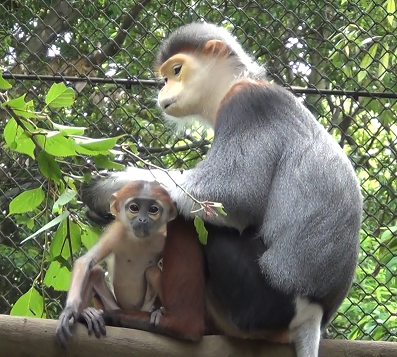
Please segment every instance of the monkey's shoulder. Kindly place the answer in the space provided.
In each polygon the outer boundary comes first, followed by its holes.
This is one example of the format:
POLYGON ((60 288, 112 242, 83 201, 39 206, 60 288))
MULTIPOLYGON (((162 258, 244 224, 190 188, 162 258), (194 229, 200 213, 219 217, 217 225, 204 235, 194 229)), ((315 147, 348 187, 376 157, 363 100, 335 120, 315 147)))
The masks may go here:
POLYGON ((282 86, 278 84, 265 81, 256 81, 249 79, 242 79, 235 82, 224 98, 218 111, 216 128, 218 128, 226 122, 233 121, 234 125, 241 125, 246 126, 247 120, 251 121, 261 121, 271 119, 279 121, 283 118, 287 116, 291 118, 299 118, 299 121, 309 119, 313 120, 314 118, 300 100, 288 90, 282 86))
POLYGON ((294 103, 299 102, 297 97, 286 88, 278 84, 264 80, 240 79, 233 84, 226 96, 223 104, 236 105, 243 104, 239 101, 244 99, 245 106, 254 102, 258 105, 269 105, 277 107, 281 103, 294 103))

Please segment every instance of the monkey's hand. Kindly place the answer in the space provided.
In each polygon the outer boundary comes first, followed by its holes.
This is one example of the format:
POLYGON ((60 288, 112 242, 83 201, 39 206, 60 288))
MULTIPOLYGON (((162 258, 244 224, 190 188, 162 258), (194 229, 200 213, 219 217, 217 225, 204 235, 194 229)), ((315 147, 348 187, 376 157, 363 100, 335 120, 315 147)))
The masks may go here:
POLYGON ((98 339, 101 335, 106 336, 106 331, 105 322, 103 316, 103 310, 99 309, 96 309, 92 307, 89 307, 84 309, 78 317, 77 321, 83 323, 87 326, 89 336, 92 335, 92 331, 98 339))
POLYGON ((63 348, 67 348, 68 342, 69 339, 73 337, 70 331, 69 323, 71 318, 73 318, 75 323, 77 321, 78 313, 78 309, 73 306, 66 306, 59 318, 56 330, 56 336, 59 342, 63 348))

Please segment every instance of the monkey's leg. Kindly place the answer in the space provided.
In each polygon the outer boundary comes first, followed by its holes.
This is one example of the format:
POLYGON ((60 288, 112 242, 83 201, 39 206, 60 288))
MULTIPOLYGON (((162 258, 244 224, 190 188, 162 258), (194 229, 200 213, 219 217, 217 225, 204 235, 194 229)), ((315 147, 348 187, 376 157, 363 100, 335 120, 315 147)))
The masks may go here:
MULTIPOLYGON (((152 289, 159 296, 160 302, 162 301, 161 286, 161 273, 162 275, 161 269, 157 266, 152 266, 147 269, 145 273, 148 284, 148 290, 145 301, 151 299, 149 293, 152 289)), ((210 315, 207 312, 205 315, 205 328, 204 335, 222 335, 223 331, 217 327, 210 315)))
POLYGON ((154 311, 155 309, 161 307, 157 303, 155 307, 155 303, 159 299, 161 302, 161 269, 156 265, 147 268, 145 272, 145 276, 147 283, 147 288, 143 304, 141 310, 144 311, 154 311))
POLYGON ((296 293, 283 291, 274 287, 258 262, 258 257, 268 253, 268 249, 253 230, 247 230, 242 233, 230 231, 207 224, 208 236, 208 242, 204 249, 208 272, 207 290, 208 308, 217 325, 224 330, 226 335, 251 339, 265 339, 273 342, 284 343, 294 342, 297 350, 297 357, 317 357, 321 323, 323 312, 321 306, 313 301, 299 297, 296 293))
POLYGON ((113 293, 110 289, 106 281, 104 272, 102 268, 98 265, 97 265, 92 268, 91 272, 90 277, 91 290, 93 290, 97 296, 97 299, 99 297, 101 303, 104 311, 115 310, 120 309, 120 308, 115 298, 113 293))
POLYGON ((205 282, 204 275, 204 265, 202 252, 193 221, 186 221, 183 217, 179 217, 168 224, 166 241, 163 253, 163 268, 161 276, 160 288, 163 307, 151 314, 141 311, 124 311, 104 312, 104 317, 106 324, 139 329, 194 341, 198 341, 203 337, 205 316, 204 297, 205 282))

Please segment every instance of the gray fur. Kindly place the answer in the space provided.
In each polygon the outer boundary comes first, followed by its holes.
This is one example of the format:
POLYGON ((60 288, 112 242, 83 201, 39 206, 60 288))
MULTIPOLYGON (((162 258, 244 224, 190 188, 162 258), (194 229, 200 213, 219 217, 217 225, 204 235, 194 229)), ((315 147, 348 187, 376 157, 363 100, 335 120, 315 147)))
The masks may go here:
POLYGON ((237 57, 242 67, 248 71, 247 76, 256 79, 264 78, 266 74, 266 70, 255 62, 242 48, 240 44, 236 42, 235 38, 228 31, 213 24, 202 22, 193 22, 177 29, 161 44, 156 57, 155 65, 157 68, 175 54, 179 53, 182 49, 186 51, 202 49, 209 40, 220 40, 227 45, 231 56, 237 57))
MULTIPOLYGON (((349 160, 336 142, 298 99, 282 87, 271 84, 259 89, 248 89, 238 93, 234 104, 226 105, 220 109, 213 144, 205 159, 194 168, 178 176, 179 183, 198 200, 222 202, 228 215, 220 218, 201 217, 209 222, 234 227, 241 230, 249 226, 259 227, 264 245, 270 248, 258 259, 261 269, 272 285, 281 291, 312 300, 321 305, 324 312, 322 326, 326 324, 346 296, 352 281, 357 261, 362 208, 362 200, 359 183, 349 160)), ((188 45, 200 47, 209 39, 221 39, 246 67, 245 78, 257 79, 265 72, 246 55, 230 34, 213 25, 195 23, 178 29, 161 46, 157 59, 160 63, 188 45)), ((94 209, 106 207, 106 197, 130 179, 144 179, 145 170, 133 168, 134 172, 112 174, 106 181, 94 183, 90 189, 95 200, 85 201, 94 209)), ((178 187, 168 180, 167 185, 180 213, 192 218, 193 201, 178 187)), ((309 320, 304 330, 295 332, 296 336, 304 336, 310 326, 309 320)), ((317 335, 307 341, 316 340, 312 347, 319 343, 317 335)), ((156 178, 163 182, 163 175, 156 178)))

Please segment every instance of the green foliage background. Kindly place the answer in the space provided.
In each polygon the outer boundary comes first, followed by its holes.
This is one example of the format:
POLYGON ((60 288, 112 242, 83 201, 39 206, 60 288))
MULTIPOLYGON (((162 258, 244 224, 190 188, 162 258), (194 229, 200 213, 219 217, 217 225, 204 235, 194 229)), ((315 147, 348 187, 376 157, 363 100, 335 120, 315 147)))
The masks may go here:
MULTIPOLYGON (((287 85, 322 89, 363 90, 371 92, 396 92, 397 46, 395 0, 336 1, 200 1, 87 1, 9 0, 0 4, 0 69, 4 74, 81 75, 96 77, 155 79, 151 67, 158 42, 177 26, 199 19, 221 24, 232 31, 251 55, 267 66, 270 79, 287 85)), ((78 195, 81 184, 96 169, 120 169, 126 164, 143 165, 124 150, 131 150, 142 158, 162 167, 185 169, 193 166, 206 155, 213 133, 198 126, 177 135, 163 122, 155 105, 156 85, 134 85, 130 88, 112 83, 66 83, 67 87, 75 89, 73 100, 51 105, 46 101, 52 82, 36 80, 9 80, 12 88, 0 81, 2 103, 19 98, 19 102, 7 102, 0 111, 0 128, 2 149, 0 153, 0 275, 0 312, 54 318, 59 314, 70 277, 72 255, 79 255, 96 241, 99 230, 85 221, 83 208, 78 195), (28 237, 66 211, 70 213, 64 220, 21 244, 28 237), (109 137, 119 139, 97 142, 88 139, 109 137), (9 108, 22 122, 16 123, 9 108), (19 204, 23 192, 30 194, 19 204)), ((396 340, 396 273, 397 263, 396 212, 397 132, 395 99, 356 98, 328 95, 303 95, 303 100, 349 155, 361 181, 365 204, 361 238, 360 262, 354 286, 328 330, 328 336, 339 338, 396 340)), ((57 87, 62 92, 66 87, 57 87)))

